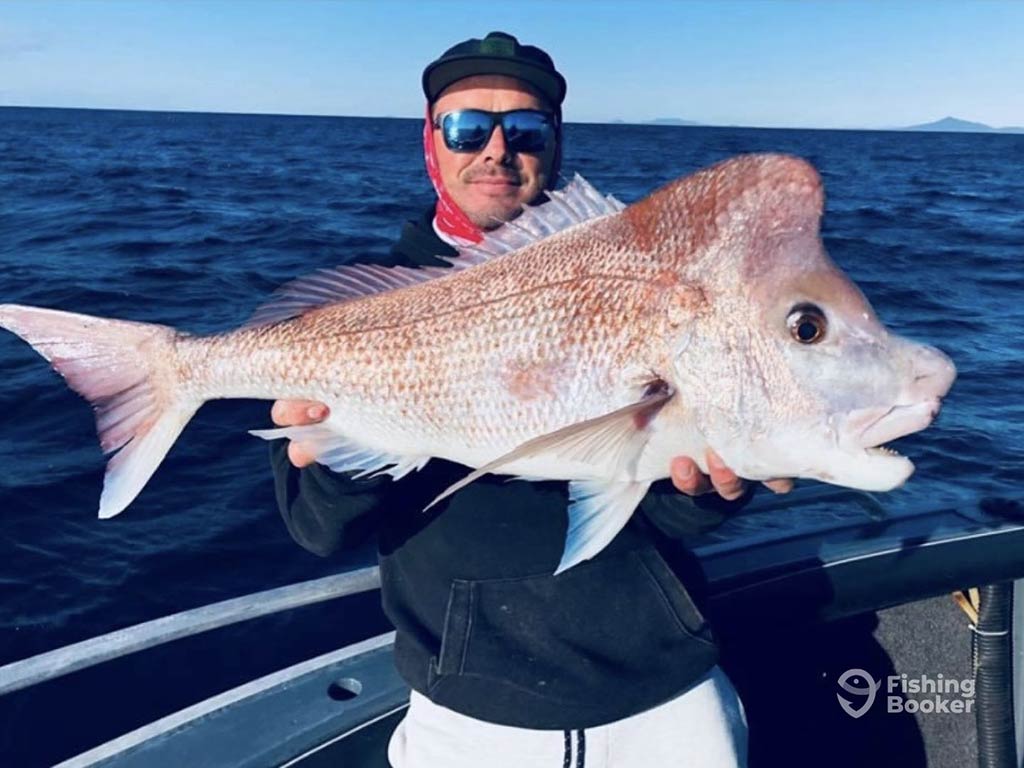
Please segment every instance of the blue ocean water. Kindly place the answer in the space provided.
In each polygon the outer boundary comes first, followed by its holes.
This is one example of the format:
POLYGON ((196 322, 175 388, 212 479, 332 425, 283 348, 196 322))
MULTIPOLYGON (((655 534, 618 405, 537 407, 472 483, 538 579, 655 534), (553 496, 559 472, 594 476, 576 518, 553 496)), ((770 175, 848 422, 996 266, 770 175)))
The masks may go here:
MULTIPOLYGON (((300 274, 388 248, 403 220, 418 215, 432 200, 420 153, 420 123, 412 120, 221 115, 0 108, 0 300, 171 325, 199 333, 230 328, 243 320, 277 284, 300 274)), ((570 124, 566 130, 565 172, 581 171, 598 188, 632 202, 662 183, 724 158, 749 151, 783 151, 803 156, 820 168, 827 189, 824 241, 833 258, 860 284, 883 320, 895 331, 940 346, 954 359, 961 375, 935 427, 899 442, 918 467, 917 476, 893 496, 895 509, 925 499, 969 500, 1008 492, 1021 480, 1024 442, 1024 136, 570 124)), ((95 520, 104 462, 94 436, 91 411, 21 340, 0 332, 0 591, 0 664, 171 612, 369 563, 373 548, 330 560, 317 559, 291 542, 275 508, 265 446, 244 432, 269 423, 266 403, 224 402, 205 406, 139 499, 114 521, 95 520)), ((282 640, 269 644, 241 628, 196 641, 165 661, 171 680, 129 662, 74 676, 51 691, 0 698, 0 755, 16 755, 16 764, 43 764, 126 730, 200 690, 209 693, 365 634, 383 621, 370 601, 360 611, 272 620, 282 640), (131 715, 91 708, 97 685, 131 715), (47 716, 61 720, 56 736, 43 725, 47 716), (238 658, 225 658, 222 648, 238 646, 238 658)))

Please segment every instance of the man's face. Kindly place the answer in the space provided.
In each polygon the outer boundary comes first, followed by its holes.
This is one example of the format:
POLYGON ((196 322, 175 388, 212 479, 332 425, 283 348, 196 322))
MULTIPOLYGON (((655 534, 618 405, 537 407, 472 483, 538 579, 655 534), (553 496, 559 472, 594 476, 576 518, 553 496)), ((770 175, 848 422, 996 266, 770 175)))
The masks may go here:
MULTIPOLYGON (((511 153, 507 147, 501 126, 497 124, 486 147, 476 152, 453 152, 446 147, 441 130, 434 129, 434 147, 443 184, 455 202, 474 224, 483 229, 493 229, 518 215, 523 204, 534 201, 547 185, 555 152, 554 141, 542 153, 511 153)), ((494 112, 502 112, 519 109, 550 109, 549 105, 518 80, 507 76, 485 75, 464 78, 445 89, 433 106, 432 116, 461 109, 479 109, 494 112)))

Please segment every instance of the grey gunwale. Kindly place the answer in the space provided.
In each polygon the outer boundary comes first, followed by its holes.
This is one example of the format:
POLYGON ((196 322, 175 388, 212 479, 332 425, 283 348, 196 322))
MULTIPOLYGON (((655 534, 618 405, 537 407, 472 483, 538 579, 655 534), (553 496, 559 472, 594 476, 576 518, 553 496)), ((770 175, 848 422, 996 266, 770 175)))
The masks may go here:
POLYGON ((373 566, 354 571, 250 594, 174 614, 115 631, 8 664, 0 667, 0 695, 15 691, 120 657, 179 639, 260 617, 304 606, 376 589, 380 586, 379 567, 373 566))
MULTIPOLYGON (((58 764, 55 768, 83 768, 123 755, 135 748, 151 743, 207 716, 265 692, 280 688, 305 676, 313 674, 344 661, 356 658, 393 645, 395 632, 389 632, 297 664, 242 685, 169 715, 116 738, 58 764)), ((402 708, 404 704, 393 708, 387 715, 402 708)), ((362 726, 358 726, 345 732, 350 733, 362 726)))

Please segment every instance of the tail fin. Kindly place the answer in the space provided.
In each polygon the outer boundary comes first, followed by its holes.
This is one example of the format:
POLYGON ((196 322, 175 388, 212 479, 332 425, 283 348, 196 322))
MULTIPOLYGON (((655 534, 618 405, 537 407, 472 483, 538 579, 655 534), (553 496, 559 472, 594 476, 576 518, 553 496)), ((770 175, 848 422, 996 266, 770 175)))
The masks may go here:
POLYGON ((14 305, 0 305, 0 326, 22 337, 62 375, 72 389, 85 398, 94 407, 100 444, 105 453, 117 452, 107 464, 98 517, 111 518, 127 507, 146 484, 202 401, 183 389, 175 366, 177 332, 166 326, 112 320, 65 312, 14 305))

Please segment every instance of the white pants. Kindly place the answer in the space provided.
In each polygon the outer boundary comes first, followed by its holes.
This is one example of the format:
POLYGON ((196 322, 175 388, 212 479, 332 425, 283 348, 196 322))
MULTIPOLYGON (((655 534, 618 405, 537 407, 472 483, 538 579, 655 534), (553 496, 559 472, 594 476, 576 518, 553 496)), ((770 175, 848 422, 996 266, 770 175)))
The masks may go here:
POLYGON ((736 691, 722 670, 716 666, 708 674, 680 696, 642 713, 601 726, 573 731, 524 729, 479 721, 435 704, 413 690, 409 709, 391 737, 387 757, 394 768, 525 768, 745 768, 747 761, 747 727, 745 713, 736 691))

